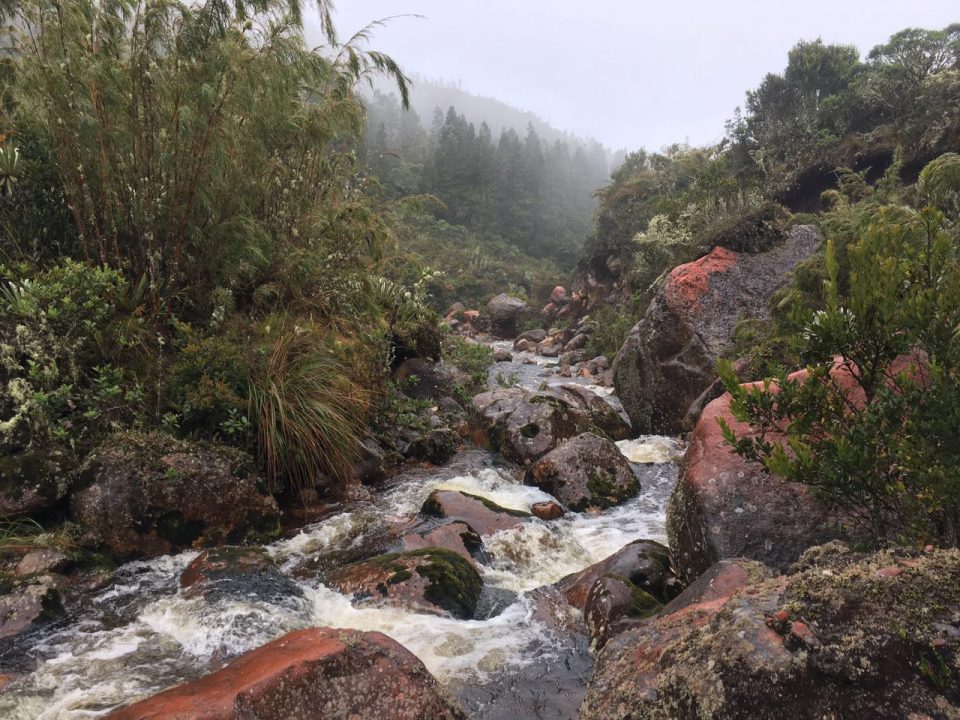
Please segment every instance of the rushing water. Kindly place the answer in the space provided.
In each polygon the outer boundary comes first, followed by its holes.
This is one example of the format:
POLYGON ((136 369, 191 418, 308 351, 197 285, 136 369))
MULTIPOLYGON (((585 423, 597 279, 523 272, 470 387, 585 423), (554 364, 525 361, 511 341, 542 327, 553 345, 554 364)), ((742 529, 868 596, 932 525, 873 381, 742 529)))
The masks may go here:
POLYGON ((368 502, 359 503, 266 548, 290 583, 291 593, 261 592, 256 586, 237 593, 189 597, 180 590, 177 578, 197 553, 191 552, 123 565, 110 585, 69 610, 69 621, 19 641, 24 650, 0 654, 0 666, 14 662, 27 674, 0 696, 0 717, 12 720, 68 720, 97 717, 119 705, 214 670, 226 660, 292 630, 316 625, 381 631, 408 647, 478 718, 567 717, 587 671, 584 643, 544 624, 536 613, 537 593, 530 592, 601 560, 638 537, 664 540, 664 507, 676 476, 674 441, 662 437, 620 443, 624 455, 652 464, 636 465, 643 488, 638 498, 601 513, 571 514, 550 523, 535 520, 485 538, 487 561, 479 567, 490 599, 485 619, 462 621, 358 602, 323 585, 313 568, 321 560, 375 546, 387 529, 409 523, 433 489, 461 490, 488 498, 502 506, 523 510, 551 496, 519 482, 514 470, 485 451, 464 452, 447 468, 409 473, 368 502), (572 699, 557 701, 566 684, 574 689, 572 699))

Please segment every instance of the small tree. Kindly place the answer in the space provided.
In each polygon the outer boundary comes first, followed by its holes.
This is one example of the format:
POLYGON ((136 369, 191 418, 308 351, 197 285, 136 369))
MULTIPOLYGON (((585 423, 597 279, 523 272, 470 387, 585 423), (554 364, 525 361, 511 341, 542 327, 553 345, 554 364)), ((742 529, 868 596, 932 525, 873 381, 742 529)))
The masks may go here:
POLYGON ((741 455, 794 482, 809 485, 825 504, 865 523, 878 539, 933 540, 953 545, 960 544, 960 238, 955 214, 960 156, 950 154, 930 163, 921 175, 918 191, 927 204, 919 210, 901 206, 867 206, 859 224, 859 240, 847 248, 850 267, 849 292, 843 297, 838 290, 838 266, 832 241, 827 243, 826 307, 808 318, 801 339, 812 362, 804 376, 790 378, 784 374, 758 385, 741 387, 730 367, 721 370, 735 417, 750 424, 757 432, 740 438, 722 421, 727 442, 741 455))

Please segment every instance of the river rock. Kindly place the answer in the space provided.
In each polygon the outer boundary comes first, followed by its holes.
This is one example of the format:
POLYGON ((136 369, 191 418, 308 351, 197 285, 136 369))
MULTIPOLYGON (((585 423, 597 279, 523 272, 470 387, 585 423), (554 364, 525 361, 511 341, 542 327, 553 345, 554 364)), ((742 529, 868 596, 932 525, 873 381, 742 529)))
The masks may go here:
POLYGON ((769 317, 769 298, 789 280, 789 272, 818 248, 821 238, 814 226, 797 226, 792 229, 782 244, 766 252, 755 254, 739 253, 720 247, 696 261, 679 266, 670 273, 640 321, 631 331, 614 364, 614 380, 617 393, 636 431, 640 433, 676 434, 683 430, 682 421, 691 405, 716 378, 716 360, 732 350, 732 334, 736 323, 744 319, 769 317))
POLYGON ((220 598, 253 598, 278 604, 291 604, 303 598, 303 592, 294 581, 282 573, 263 548, 251 547, 224 546, 203 551, 187 567, 180 576, 179 583, 186 597, 203 597, 210 601, 220 598))
POLYGON ((634 496, 640 491, 640 484, 629 463, 613 442, 592 433, 585 433, 568 440, 538 460, 528 472, 527 479, 529 483, 552 495, 568 508, 577 512, 590 508, 608 508, 634 496))
POLYGON ((65 584, 65 578, 55 575, 43 575, 22 583, 16 583, 4 594, 0 596, 0 639, 12 637, 29 629, 36 623, 61 617, 64 613, 61 597, 61 593, 65 584))
POLYGON ((73 460, 68 454, 53 450, 30 450, 19 453, 0 455, 0 517, 23 516, 40 517, 47 514, 61 503, 69 490, 70 473, 73 468, 73 460))
POLYGON ((410 398, 436 400, 451 394, 453 387, 453 382, 442 364, 421 358, 411 358, 400 364, 394 371, 393 375, 403 393, 410 398))
POLYGON ((528 305, 522 300, 505 293, 501 293, 490 300, 487 306, 493 329, 502 337, 515 337, 519 321, 526 311, 528 305))
POLYGON ((275 534, 278 530, 279 511, 274 499, 259 490, 252 458, 238 450, 215 444, 179 440, 161 433, 131 433, 115 434, 88 457, 80 469, 78 485, 71 502, 72 515, 85 530, 88 539, 121 556, 155 556, 193 547, 241 541, 250 537, 275 534))
POLYGON ((50 548, 41 548, 29 552, 23 556, 14 569, 14 576, 19 577, 26 577, 51 573, 59 573, 67 569, 71 562, 68 556, 58 550, 50 548))
POLYGON ((529 350, 535 348, 535 346, 546 338, 547 334, 546 330, 539 328, 535 328, 518 335, 514 342, 514 350, 520 350, 525 348, 518 347, 520 343, 525 342, 530 344, 525 349, 529 350))
POLYGON ((501 530, 513 529, 529 519, 530 514, 522 511, 504 508, 485 498, 457 491, 435 490, 426 500, 420 512, 428 516, 465 523, 482 537, 491 535, 501 530))
MULTIPOLYGON (((678 568, 687 580, 692 580, 718 560, 739 557, 757 560, 782 571, 808 548, 834 539, 850 537, 854 529, 826 510, 807 487, 770 474, 760 464, 751 462, 736 454, 726 443, 718 419, 723 419, 738 436, 750 435, 751 427, 732 416, 730 394, 725 394, 707 405, 692 432, 681 466, 681 476, 674 488, 667 509, 667 532, 678 568)), ((801 372, 790 376, 795 379, 805 375, 801 372)))
POLYGON ((535 503, 531 505, 531 514, 542 520, 547 521, 557 520, 565 515, 565 510, 558 503, 550 501, 544 501, 535 503))
POLYGON ((570 605, 581 610, 585 608, 590 590, 597 581, 606 576, 623 578, 636 587, 645 591, 663 604, 676 596, 681 588, 672 570, 669 548, 655 541, 641 539, 630 543, 603 560, 559 581, 557 587, 570 605))
POLYGON ((450 428, 441 427, 429 431, 420 436, 408 446, 405 456, 428 461, 435 465, 445 465, 454 457, 460 444, 460 436, 450 428))
POLYGON ((571 383, 566 383, 559 385, 551 386, 551 392, 571 401, 587 413, 589 421, 593 428, 600 431, 612 440, 617 441, 629 438, 632 434, 630 426, 618 412, 605 400, 597 394, 582 385, 571 383))
POLYGON ((344 593, 355 595, 361 600, 385 603, 419 612, 469 619, 473 618, 484 583, 473 565, 455 552, 440 548, 425 548, 408 552, 387 554, 352 564, 331 573, 328 577, 329 584, 344 593))
POLYGON ((381 633, 323 628, 312 628, 291 633, 239 657, 215 673, 171 689, 110 714, 109 720, 345 720, 382 718, 392 720, 465 720, 465 715, 450 699, 418 659, 400 644, 381 633))
POLYGON ((520 388, 509 388, 485 392, 473 397, 473 404, 486 427, 491 446, 508 459, 525 464, 532 462, 556 447, 560 441, 591 429, 590 419, 584 409, 571 399, 552 391, 529 393, 520 388))
POLYGON ((424 527, 414 528, 412 532, 405 534, 400 541, 401 551, 417 550, 427 548, 442 548, 456 553, 473 564, 484 558, 482 537, 467 524, 463 522, 445 522, 438 524, 434 521, 426 523, 424 527))
POLYGON ((852 553, 836 543, 807 552, 790 575, 772 578, 762 565, 751 561, 725 561, 713 567, 658 614, 611 639, 599 656, 579 717, 583 720, 634 720, 638 718, 735 718, 819 720, 827 717, 851 720, 917 718, 950 718, 960 716, 960 687, 952 679, 960 652, 960 550, 944 550, 922 554, 900 550, 867 555, 852 553))
POLYGON ((509 362, 513 360, 513 356, 509 351, 503 350, 498 350, 493 353, 493 358, 494 362, 509 362))
POLYGON ((663 606, 657 599, 622 576, 606 575, 596 581, 591 587, 586 599, 583 612, 586 625, 591 638, 594 650, 601 650, 610 639, 638 621, 649 617, 660 611, 663 606))

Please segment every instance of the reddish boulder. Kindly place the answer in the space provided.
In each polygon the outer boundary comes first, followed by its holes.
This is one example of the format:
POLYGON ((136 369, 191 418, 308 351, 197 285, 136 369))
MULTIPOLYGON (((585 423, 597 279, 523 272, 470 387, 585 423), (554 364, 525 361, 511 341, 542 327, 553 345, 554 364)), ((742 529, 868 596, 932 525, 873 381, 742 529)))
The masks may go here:
POLYGON ((422 507, 421 512, 426 515, 466 524, 476 533, 482 537, 491 535, 499 531, 515 528, 529 519, 530 514, 522 511, 504 508, 485 498, 456 491, 437 490, 432 492, 422 507))
MULTIPOLYGON (((752 433, 750 426, 736 420, 730 409, 730 394, 725 394, 707 405, 689 438, 680 478, 674 489, 667 510, 667 531, 677 565, 687 579, 694 578, 715 562, 724 558, 743 557, 757 560, 782 571, 808 548, 837 539, 856 540, 859 536, 857 527, 826 510, 807 486, 788 482, 736 454, 726 443, 718 420, 722 418, 739 437, 752 433)), ((849 368, 838 362, 831 372, 832 381, 845 392, 852 404, 863 403, 862 392, 853 380, 849 368)), ((906 370, 912 362, 903 357, 892 366, 895 371, 906 370)), ((805 379, 806 370, 792 374, 790 379, 805 379)))
POLYGON ((900 719, 916 714, 947 718, 960 716, 960 685, 936 679, 952 675, 960 657, 960 551, 938 551, 934 556, 908 556, 902 551, 863 555, 849 552, 838 543, 810 550, 788 576, 772 577, 761 564, 743 560, 719 562, 653 618, 639 622, 609 641, 601 653, 580 713, 581 720, 633 720, 637 718, 747 718, 763 720, 786 717, 809 720, 833 717, 849 720, 900 719), (896 562, 904 572, 892 580, 878 577, 875 572, 896 562), (932 662, 942 669, 931 673, 932 662))
POLYGON ((356 595, 359 599, 382 603, 429 614, 448 615, 462 619, 473 619, 484 583, 474 566, 454 551, 438 548, 426 548, 402 553, 393 553, 354 563, 331 573, 328 577, 329 584, 344 593, 356 595))
POLYGON ((463 522, 449 522, 424 529, 411 532, 401 537, 401 545, 402 551, 416 550, 427 548, 442 548, 456 553, 473 564, 478 556, 482 556, 483 546, 482 539, 470 526, 463 522))
POLYGON ((323 628, 295 631, 236 659, 215 673, 171 689, 108 715, 109 720, 327 720, 353 720, 357 718, 381 718, 393 720, 462 720, 466 716, 448 697, 416 657, 397 642, 380 633, 323 628))
POLYGON ((769 298, 788 281, 790 270, 815 251, 820 242, 819 232, 812 226, 794 227, 782 244, 766 252, 756 254, 738 253, 719 247, 700 259, 677 267, 669 275, 639 323, 632 329, 614 364, 614 380, 618 395, 636 431, 640 433, 677 434, 683 429, 682 422, 690 407, 716 378, 715 367, 717 359, 730 353, 734 326, 743 319, 769 317, 769 298))
POLYGON ((567 293, 564 287, 560 286, 556 286, 551 292, 549 299, 551 303, 558 304, 562 302, 566 299, 567 293))

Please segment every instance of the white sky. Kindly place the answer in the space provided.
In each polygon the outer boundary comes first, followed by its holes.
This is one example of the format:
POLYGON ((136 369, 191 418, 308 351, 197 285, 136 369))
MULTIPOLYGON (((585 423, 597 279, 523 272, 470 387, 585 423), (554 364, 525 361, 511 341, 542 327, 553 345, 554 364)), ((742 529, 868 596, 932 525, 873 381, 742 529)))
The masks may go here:
POLYGON ((369 21, 405 13, 424 15, 425 19, 399 18, 377 31, 371 47, 391 54, 407 73, 460 82, 465 91, 496 98, 538 114, 559 129, 592 135, 612 148, 657 149, 672 142, 709 143, 720 139, 727 119, 767 72, 783 70, 788 50, 801 38, 853 44, 863 53, 904 27, 941 28, 960 19, 960 5, 954 0, 808 0, 788 2, 773 0, 662 0, 370 0, 338 0, 337 28, 344 38, 369 21))

